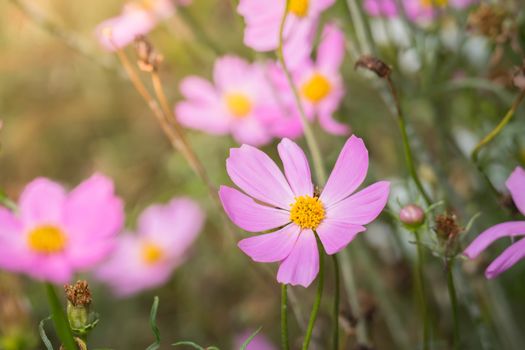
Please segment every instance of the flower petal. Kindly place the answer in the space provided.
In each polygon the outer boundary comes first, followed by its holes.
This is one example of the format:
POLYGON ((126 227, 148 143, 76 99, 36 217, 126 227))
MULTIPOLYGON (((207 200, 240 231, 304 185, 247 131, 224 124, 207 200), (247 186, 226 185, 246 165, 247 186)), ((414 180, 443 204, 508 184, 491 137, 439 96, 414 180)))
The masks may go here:
POLYGON ((352 194, 355 190, 363 181, 366 176, 368 168, 368 152, 362 139, 352 135, 345 144, 337 160, 333 170, 328 180, 320 197, 321 201, 328 207, 338 202, 352 194))
POLYGON ((278 272, 277 278, 278 282, 285 284, 300 285, 304 287, 308 287, 316 277, 319 271, 319 256, 316 239, 314 233, 310 230, 303 230, 299 236, 291 252, 286 259, 281 262, 278 272))
POLYGON ((238 244, 239 248, 256 262, 272 262, 281 261, 287 257, 294 247, 300 233, 300 228, 296 225, 291 224, 275 232, 255 236, 241 240, 238 244))
POLYGON ((341 66, 345 53, 345 40, 343 32, 334 23, 330 23, 324 26, 321 38, 321 42, 319 46, 317 58, 317 64, 322 67, 326 67, 327 69, 336 70, 341 66))
POLYGON ((30 227, 40 224, 61 224, 63 220, 63 212, 66 195, 64 188, 59 184, 44 178, 37 178, 28 184, 21 195, 19 203, 20 214, 23 224, 30 227))
POLYGON ((290 215, 287 211, 259 204, 249 197, 237 190, 226 186, 220 186, 219 195, 224 208, 228 216, 236 225, 245 230, 251 232, 259 232, 274 229, 284 225, 290 222, 290 215))
POLYGON ((488 267, 485 272, 485 276, 489 279, 494 278, 508 269, 525 257, 525 240, 521 238, 521 240, 513 244, 503 251, 488 267))
POLYGON ((26 259, 22 259, 25 253, 23 245, 26 243, 22 241, 22 226, 17 218, 8 210, 0 206, 0 268, 16 272, 22 270, 26 259))
POLYGON ((373 184, 343 200, 331 207, 327 208, 327 219, 334 219, 343 222, 360 225, 366 225, 375 219, 381 212, 384 208, 388 199, 390 184, 388 181, 381 181, 373 184))
POLYGON ((524 216, 525 214, 525 169, 517 166, 506 182, 506 186, 510 192, 514 202, 517 207, 524 216))
POLYGON ((285 175, 296 197, 306 195, 313 196, 313 186, 311 178, 311 174, 308 160, 302 149, 294 142, 286 138, 285 138, 278 144, 278 149, 279 155, 283 163, 285 175))
POLYGON ((195 76, 191 76, 184 78, 180 84, 179 88, 184 97, 192 100, 198 102, 212 103, 218 100, 219 97, 212 84, 208 81, 202 78, 195 76))
POLYGON ((239 148, 232 148, 230 151, 230 156, 227 160, 227 171, 232 181, 246 193, 254 198, 271 205, 285 209, 289 209, 290 205, 294 202, 294 195, 289 185, 281 171, 270 157, 263 152, 249 145, 243 145, 239 148))
POLYGON ((357 234, 366 230, 365 226, 350 224, 336 220, 325 219, 318 227, 316 231, 320 239, 327 254, 331 255, 343 250, 357 235, 357 234))
POLYGON ((464 253, 467 256, 472 259, 476 257, 485 249, 491 244, 498 239, 507 236, 512 236, 525 235, 525 221, 514 221, 512 222, 507 222, 495 225, 486 230, 476 237, 465 250, 464 253))

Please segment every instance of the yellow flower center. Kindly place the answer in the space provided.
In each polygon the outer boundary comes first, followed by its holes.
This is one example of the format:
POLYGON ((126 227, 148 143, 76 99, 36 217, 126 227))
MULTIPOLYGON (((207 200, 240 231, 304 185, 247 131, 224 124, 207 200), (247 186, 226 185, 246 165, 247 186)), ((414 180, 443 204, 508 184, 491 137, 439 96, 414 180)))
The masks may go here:
POLYGON ((420 0, 421 5, 425 7, 444 7, 448 5, 448 0, 420 0))
POLYGON ((247 116, 251 112, 252 108, 252 103, 250 99, 245 94, 239 93, 230 93, 225 96, 225 101, 227 106, 229 110, 232 115, 238 118, 242 118, 247 116))
POLYGON ((322 202, 316 197, 304 196, 300 196, 296 198, 295 203, 291 204, 290 216, 290 220, 299 226, 303 229, 316 229, 325 217, 325 211, 322 202))
POLYGON ((62 230, 54 226, 48 225, 44 225, 46 226, 41 226, 34 229, 28 234, 27 241, 28 246, 34 251, 38 253, 47 254, 51 254, 61 252, 65 248, 67 241, 67 237, 62 230))
POLYGON ((290 0, 288 6, 288 11, 299 17, 303 17, 307 15, 309 6, 309 0, 290 0))
POLYGON ((331 92, 332 88, 330 81, 324 76, 316 72, 309 80, 302 85, 301 91, 305 98, 309 100, 314 103, 318 103, 322 100, 331 92))
POLYGON ((151 243, 147 242, 142 245, 141 255, 144 262, 148 265, 153 265, 157 263, 164 258, 164 252, 162 248, 161 249, 158 245, 151 243))

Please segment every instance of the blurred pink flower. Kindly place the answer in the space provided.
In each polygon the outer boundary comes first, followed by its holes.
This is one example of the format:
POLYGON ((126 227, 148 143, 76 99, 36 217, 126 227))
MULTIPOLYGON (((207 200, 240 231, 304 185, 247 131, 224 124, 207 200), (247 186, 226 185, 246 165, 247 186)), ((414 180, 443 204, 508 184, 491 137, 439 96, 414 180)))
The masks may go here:
MULTIPOLYGON (((258 333, 247 346, 245 350, 275 350, 277 349, 262 333, 258 333)), ((234 349, 240 349, 244 343, 253 333, 253 331, 244 331, 236 336, 234 340, 234 349)))
POLYGON ((125 4, 121 14, 104 21, 97 26, 95 31, 99 41, 104 48, 110 51, 129 45, 138 35, 144 35, 151 31, 157 24, 160 21, 173 15, 175 8, 175 4, 180 5, 188 5, 192 0, 181 0, 177 1, 169 0, 143 0, 139 1, 135 1, 125 4))
POLYGON ((389 192, 389 181, 380 181, 358 192, 354 193, 364 180, 368 169, 368 152, 362 139, 352 135, 344 146, 324 188, 319 196, 315 194, 307 158, 301 149, 293 142, 284 138, 277 148, 284 167, 284 175, 275 163, 262 151, 247 145, 231 149, 230 156, 227 160, 227 172, 232 180, 245 194, 231 187, 221 186, 219 193, 224 208, 227 214, 236 225, 249 232, 276 231, 241 240, 238 245, 241 250, 257 262, 280 262, 277 278, 277 282, 308 287, 315 278, 319 269, 319 259, 315 231, 319 237, 326 253, 332 255, 346 247, 358 233, 367 230, 364 226, 374 220, 385 207, 389 192))
MULTIPOLYGON (((296 66, 292 72, 292 76, 301 96, 306 115, 311 120, 317 117, 320 124, 327 132, 338 135, 348 135, 350 130, 348 126, 333 119, 333 114, 338 108, 345 93, 342 78, 339 71, 345 55, 345 40, 343 32, 334 24, 327 24, 323 30, 316 56, 316 62, 312 62, 308 55, 302 59, 298 59, 301 63, 296 66)), ((277 125, 286 126, 274 130, 275 136, 284 137, 294 136, 289 134, 290 130, 302 130, 296 102, 284 72, 279 65, 276 64, 269 68, 269 75, 275 88, 278 92, 282 103, 288 110, 287 115, 289 119, 295 120, 295 124, 291 122, 287 125, 282 124, 282 120, 276 119, 277 125)))
MULTIPOLYGON (((476 257, 491 244, 495 241, 503 237, 510 236, 525 236, 525 221, 509 221, 491 227, 483 232, 465 249, 464 254, 468 257, 472 259, 476 257)), ((503 272, 510 268, 520 260, 525 257, 525 239, 521 239, 511 245, 492 262, 485 271, 485 276, 490 279, 496 277, 503 272)), ((506 181, 506 186, 510 192, 514 202, 521 213, 525 216, 525 171, 522 167, 517 167, 506 181)))
MULTIPOLYGON (((404 7, 407 16, 411 21, 429 20, 435 17, 440 11, 444 11, 449 6, 453 8, 462 9, 474 3, 478 2, 478 0, 401 0, 401 3, 404 7)), ((399 15, 398 4, 396 0, 364 0, 364 8, 367 13, 372 16, 387 17, 387 18, 396 17, 399 15)))
POLYGON ((208 133, 221 135, 229 133, 240 143, 246 143, 254 145, 262 145, 268 143, 272 138, 272 134, 267 126, 276 118, 281 119, 284 112, 277 102, 276 97, 268 80, 263 65, 253 64, 234 56, 224 56, 215 62, 213 74, 213 84, 202 78, 193 76, 185 78, 180 85, 180 89, 186 100, 177 104, 175 110, 176 115, 183 126, 201 130, 208 133))
MULTIPOLYGON (((266 1, 256 0, 240 0, 238 10, 239 14, 243 16, 246 24, 244 35, 244 43, 255 50, 261 52, 276 50, 279 42, 279 31, 281 22, 283 18, 286 5, 286 0, 270 0, 266 1)), ((318 20, 321 13, 334 4, 335 0, 291 0, 288 9, 289 14, 286 21, 283 33, 284 47, 284 54, 290 66, 294 66, 297 62, 293 58, 303 57, 310 52, 318 20)))
POLYGON ((164 205, 153 205, 149 207, 139 216, 137 234, 126 233, 120 236, 117 248, 112 256, 100 266, 95 275, 99 280, 109 285, 117 296, 126 296, 164 284, 169 278, 174 269, 184 261, 188 249, 195 240, 203 225, 204 214, 196 202, 186 198, 177 198, 164 205))
POLYGON ((61 185, 44 178, 38 178, 27 185, 20 197, 18 211, 14 214, 0 206, 0 267, 15 272, 22 272, 35 278, 56 283, 65 283, 70 281, 76 271, 90 268, 105 258, 113 250, 116 235, 122 227, 124 216, 122 201, 114 193, 114 187, 111 180, 100 174, 95 174, 67 194, 61 185))

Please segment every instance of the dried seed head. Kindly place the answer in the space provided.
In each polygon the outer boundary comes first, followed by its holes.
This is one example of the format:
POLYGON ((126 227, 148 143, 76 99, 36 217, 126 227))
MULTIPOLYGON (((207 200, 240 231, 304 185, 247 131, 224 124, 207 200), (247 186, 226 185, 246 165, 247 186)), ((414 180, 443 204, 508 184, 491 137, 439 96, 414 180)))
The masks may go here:
POLYGON ((355 69, 360 68, 364 68, 373 72, 378 76, 382 78, 385 78, 390 76, 392 70, 391 67, 384 62, 377 58, 369 55, 364 55, 359 58, 354 67, 355 69))
POLYGON ((505 34, 505 28, 504 23, 507 16, 506 11, 501 6, 483 3, 475 11, 471 12, 468 18, 468 28, 475 32, 492 39, 500 38, 502 34, 505 34))
POLYGON ((67 285, 69 284, 64 285, 64 289, 68 300, 73 306, 78 307, 89 307, 92 301, 92 298, 87 281, 83 280, 79 280, 73 285, 67 285))
POLYGON ((163 56, 157 52, 153 46, 144 35, 140 35, 135 38, 135 48, 138 60, 137 61, 138 68, 146 72, 151 72, 158 71, 158 69, 163 60, 163 56))
POLYGON ((459 226, 457 222, 457 218, 455 214, 446 213, 441 215, 436 216, 435 221, 435 225, 436 223, 435 229, 437 236, 441 239, 445 241, 451 241, 456 239, 463 230, 463 228, 459 226))

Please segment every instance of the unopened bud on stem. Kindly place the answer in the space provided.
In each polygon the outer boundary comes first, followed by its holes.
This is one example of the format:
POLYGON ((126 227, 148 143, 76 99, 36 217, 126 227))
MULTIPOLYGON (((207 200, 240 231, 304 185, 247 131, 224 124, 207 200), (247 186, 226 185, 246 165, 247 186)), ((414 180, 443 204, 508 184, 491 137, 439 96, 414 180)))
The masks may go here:
POLYGON ((425 221, 425 213, 422 208, 417 205, 413 204, 409 204, 402 208, 399 214, 399 218, 402 223, 410 229, 414 229, 420 227, 425 221))

